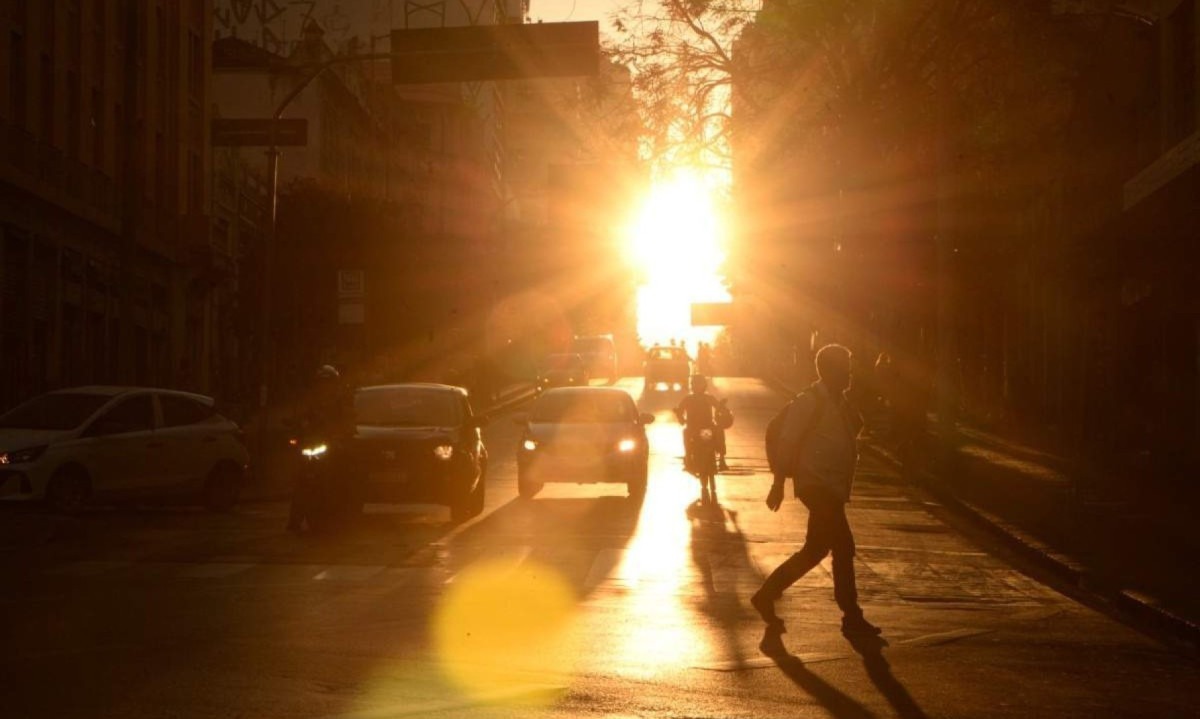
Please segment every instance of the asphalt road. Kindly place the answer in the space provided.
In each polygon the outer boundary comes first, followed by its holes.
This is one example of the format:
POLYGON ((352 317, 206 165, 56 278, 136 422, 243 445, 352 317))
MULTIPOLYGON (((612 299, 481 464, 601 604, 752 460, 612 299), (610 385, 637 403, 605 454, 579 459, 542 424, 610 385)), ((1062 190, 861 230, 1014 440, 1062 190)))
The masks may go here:
POLYGON ((485 513, 465 526, 450 525, 446 508, 428 506, 370 506, 359 524, 338 535, 300 539, 285 532, 285 503, 251 504, 223 516, 186 509, 94 510, 76 518, 0 514, 9 529, 0 535, 0 668, 3 717, 889 717, 1200 717, 1200 667, 1192 660, 1045 586, 1003 560, 999 549, 960 534, 927 499, 908 493, 890 469, 864 458, 849 515, 859 544, 859 587, 868 618, 883 627, 886 646, 854 647, 840 634, 827 563, 796 585, 780 603, 791 657, 773 660, 757 652, 762 626, 747 602, 764 575, 803 541, 805 512, 795 500, 772 514, 761 503, 769 482, 761 449, 762 430, 782 399, 756 379, 719 379, 716 393, 728 397, 738 420, 729 435, 731 472, 719 478, 721 510, 696 512, 697 483, 680 470, 681 436, 669 410, 677 396, 640 397, 640 382, 621 381, 658 420, 650 429, 652 472, 646 500, 639 506, 626 499, 623 486, 550 485, 531 503, 516 499, 514 452, 519 428, 501 416, 485 432, 492 459, 485 513))

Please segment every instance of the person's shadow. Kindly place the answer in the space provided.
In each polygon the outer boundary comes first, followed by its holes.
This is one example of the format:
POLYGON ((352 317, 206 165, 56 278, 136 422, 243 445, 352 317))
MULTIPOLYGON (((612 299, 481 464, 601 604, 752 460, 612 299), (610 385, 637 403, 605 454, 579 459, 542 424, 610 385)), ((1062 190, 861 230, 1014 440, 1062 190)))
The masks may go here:
MULTIPOLYGON (((796 685, 823 705, 837 719, 858 719, 875 716, 872 712, 859 702, 829 684, 806 668, 801 659, 789 653, 782 642, 782 633, 776 628, 768 627, 764 632, 760 648, 796 685)), ((929 719, 907 690, 893 675, 881 650, 889 644, 884 638, 873 636, 847 636, 853 649, 861 656, 869 679, 902 719, 929 719)))
POLYGON ((869 719, 876 716, 862 704, 839 690, 808 670, 801 659, 789 653, 782 642, 782 633, 778 628, 768 627, 765 631, 760 647, 765 654, 772 659, 782 672, 800 688, 827 709, 830 715, 838 719, 869 719))
POLYGON ((891 672, 890 666, 882 652, 887 643, 881 636, 849 636, 848 640, 853 648, 862 658, 864 666, 870 680, 895 710, 897 715, 903 719, 927 719, 927 715, 919 706, 908 691, 891 672))

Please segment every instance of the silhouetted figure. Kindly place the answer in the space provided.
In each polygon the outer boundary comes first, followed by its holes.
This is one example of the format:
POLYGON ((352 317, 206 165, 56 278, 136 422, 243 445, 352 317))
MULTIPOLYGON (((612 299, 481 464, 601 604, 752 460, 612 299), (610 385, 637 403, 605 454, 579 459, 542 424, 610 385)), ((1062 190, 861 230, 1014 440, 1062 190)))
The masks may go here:
MULTIPOLYGON (((857 459, 856 438, 863 425, 861 417, 844 397, 851 381, 851 353, 840 345, 827 345, 817 352, 815 363, 818 381, 798 395, 785 416, 780 439, 785 459, 778 468, 766 502, 771 511, 777 511, 782 504, 785 478, 793 477, 794 493, 809 511, 805 545, 772 572, 750 600, 776 638, 785 626, 775 612, 774 604, 787 589, 831 553, 835 599, 843 613, 842 630, 846 635, 877 634, 881 631, 865 619, 859 606, 853 563, 855 548, 853 536, 845 513, 845 505, 849 500, 857 459)), ((763 642, 762 651, 770 654, 778 649, 774 644, 763 642)))
MULTIPOLYGON (((696 474, 698 467, 698 463, 694 455, 695 448, 700 441, 699 436, 701 431, 706 429, 712 432, 712 442, 718 464, 717 470, 724 471, 725 440, 723 429, 718 421, 718 414, 729 412, 721 402, 707 393, 708 383, 703 375, 693 375, 690 381, 690 394, 684 397, 674 411, 680 423, 684 424, 683 436, 685 453, 685 470, 696 474)), ((701 491, 701 503, 706 504, 715 500, 715 485, 712 489, 702 484, 701 491)))
POLYGON ((712 351, 709 345, 705 342, 700 342, 697 351, 697 363, 698 373, 705 376, 713 376, 712 351))
MULTIPOLYGON (((355 432, 352 393, 343 382, 338 370, 330 365, 322 365, 315 374, 299 424, 300 443, 302 447, 325 445, 327 453, 336 453, 355 432)), ((289 510, 288 531, 301 532, 310 528, 313 513, 325 508, 320 506, 322 499, 320 488, 315 485, 315 474, 303 467, 298 475, 289 510)))

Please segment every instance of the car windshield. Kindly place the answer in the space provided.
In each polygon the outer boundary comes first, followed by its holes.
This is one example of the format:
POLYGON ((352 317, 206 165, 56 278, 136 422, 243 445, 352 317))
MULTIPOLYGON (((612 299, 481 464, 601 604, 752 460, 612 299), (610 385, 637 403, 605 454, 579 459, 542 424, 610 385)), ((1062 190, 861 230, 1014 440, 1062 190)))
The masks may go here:
POLYGON ((592 392, 582 393, 573 392, 569 393, 547 393, 537 400, 531 412, 531 421, 539 423, 606 423, 633 422, 635 415, 634 407, 628 397, 614 392, 592 392))
POLYGON ((22 404, 0 417, 0 427, 39 430, 70 430, 79 426, 112 397, 110 395, 87 393, 64 393, 43 394, 22 404))
POLYGON ((356 391, 354 402, 356 423, 362 425, 399 427, 404 426, 424 426, 447 427, 457 426, 460 422, 460 404, 458 396, 454 392, 436 389, 411 387, 382 387, 356 391))
POLYGON ((576 352, 583 353, 603 353, 607 352, 610 346, 609 341, 602 338, 576 338, 573 343, 573 348, 576 352))
POLYGON ((557 354, 548 356, 545 363, 546 368, 552 370, 567 370, 575 368, 581 364, 580 359, 577 355, 563 354, 557 354))
POLYGON ((683 358, 682 350, 678 348, 662 347, 657 347, 650 350, 650 359, 655 360, 674 360, 683 358))

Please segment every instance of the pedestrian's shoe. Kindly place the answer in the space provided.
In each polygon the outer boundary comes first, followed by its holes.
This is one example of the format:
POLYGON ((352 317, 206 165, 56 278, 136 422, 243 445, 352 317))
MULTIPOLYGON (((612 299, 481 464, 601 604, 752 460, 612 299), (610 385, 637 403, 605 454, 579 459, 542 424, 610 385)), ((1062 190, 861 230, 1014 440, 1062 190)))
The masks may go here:
POLYGON ((853 617, 849 616, 843 617, 842 624, 842 633, 847 636, 877 636, 882 633, 882 629, 872 624, 861 615, 858 615, 853 617))
POLYGON ((719 460, 718 468, 720 472, 729 472, 729 467, 724 457, 721 457, 719 460))
POLYGON ((769 631, 774 631, 781 634, 785 631, 784 622, 777 615, 774 608, 774 600, 766 596, 761 589, 750 597, 750 603, 767 625, 769 631))
POLYGON ((760 652, 769 657, 778 657, 790 654, 782 641, 782 631, 769 626, 765 631, 759 645, 760 652))

